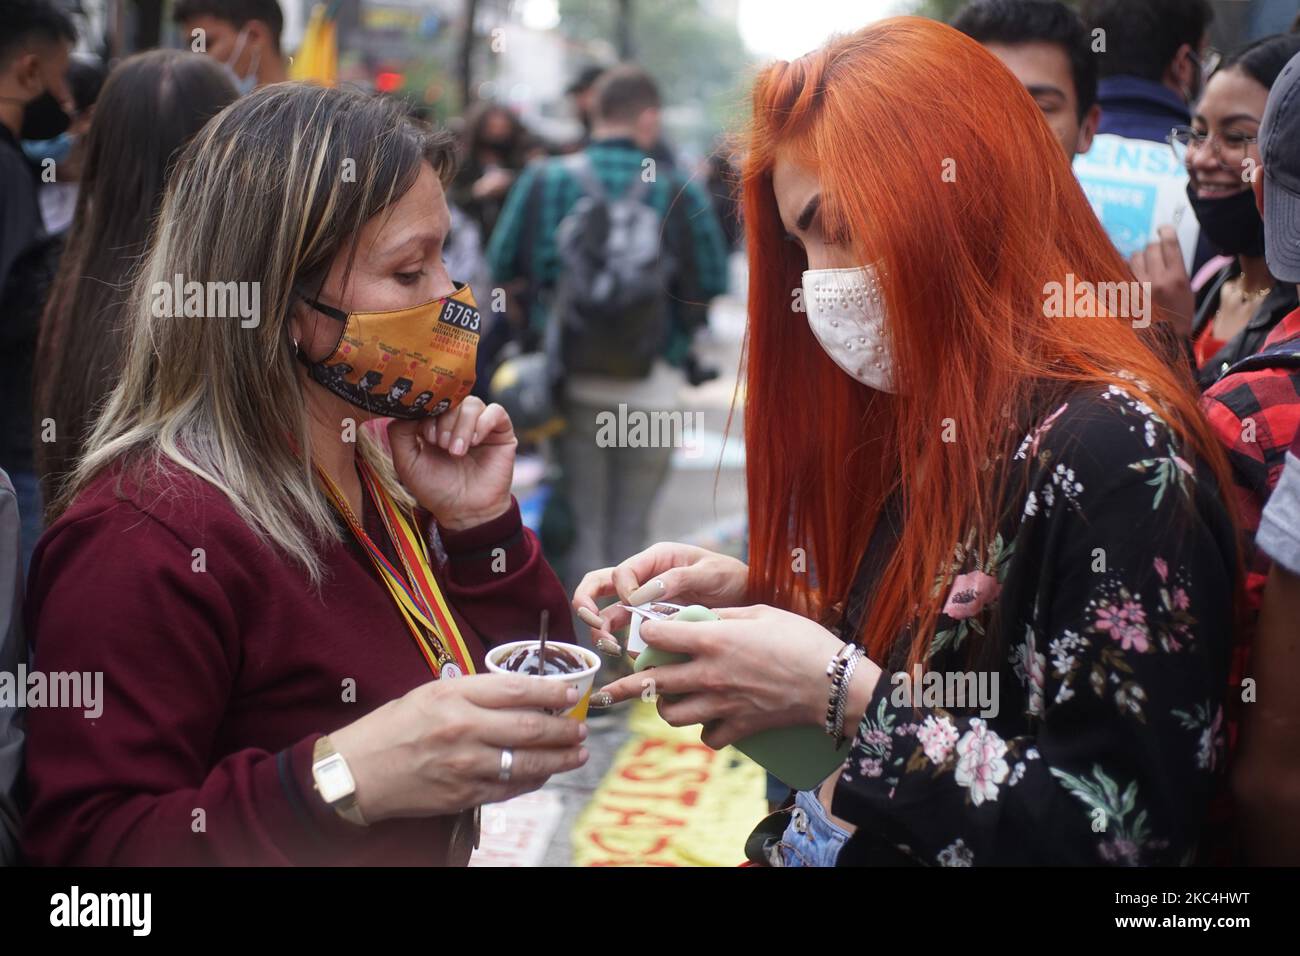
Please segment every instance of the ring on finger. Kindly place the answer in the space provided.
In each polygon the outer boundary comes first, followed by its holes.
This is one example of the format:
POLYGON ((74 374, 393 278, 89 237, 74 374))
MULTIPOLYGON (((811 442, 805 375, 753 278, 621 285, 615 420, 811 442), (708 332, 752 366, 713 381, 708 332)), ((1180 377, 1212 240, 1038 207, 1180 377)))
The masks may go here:
POLYGON ((514 758, 512 748, 503 748, 500 760, 500 767, 498 775, 499 782, 508 782, 511 777, 514 758))

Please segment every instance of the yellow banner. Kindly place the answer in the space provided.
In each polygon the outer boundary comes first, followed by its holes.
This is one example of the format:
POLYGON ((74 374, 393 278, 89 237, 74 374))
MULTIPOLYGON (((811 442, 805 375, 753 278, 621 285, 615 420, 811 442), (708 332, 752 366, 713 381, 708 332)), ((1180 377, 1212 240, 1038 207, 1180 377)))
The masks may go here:
POLYGON ((767 812, 764 770, 731 747, 716 752, 700 742, 700 727, 673 728, 662 721, 652 702, 636 701, 628 724, 633 737, 620 749, 611 768, 575 824, 572 836, 574 866, 735 866, 744 861, 744 841, 767 812))

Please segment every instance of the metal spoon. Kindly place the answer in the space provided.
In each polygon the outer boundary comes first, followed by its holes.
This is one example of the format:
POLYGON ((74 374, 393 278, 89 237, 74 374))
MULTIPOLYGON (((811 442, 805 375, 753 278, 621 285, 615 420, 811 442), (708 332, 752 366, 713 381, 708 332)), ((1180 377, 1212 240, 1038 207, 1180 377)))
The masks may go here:
POLYGON ((543 608, 541 615, 539 634, 539 638, 540 644, 538 653, 539 663, 538 676, 544 676, 546 657, 546 647, 549 619, 549 610, 543 608))

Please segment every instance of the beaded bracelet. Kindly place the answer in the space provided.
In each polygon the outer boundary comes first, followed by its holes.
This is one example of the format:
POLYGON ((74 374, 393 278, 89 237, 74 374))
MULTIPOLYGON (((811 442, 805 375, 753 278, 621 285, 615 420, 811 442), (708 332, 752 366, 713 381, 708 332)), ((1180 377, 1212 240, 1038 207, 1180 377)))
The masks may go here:
POLYGON ((830 736, 835 737, 836 720, 837 716, 836 710, 838 697, 837 688, 842 679, 844 670, 848 658, 852 656, 856 645, 846 642, 828 663, 826 673, 831 680, 830 692, 828 696, 828 704, 824 727, 825 732, 830 736))

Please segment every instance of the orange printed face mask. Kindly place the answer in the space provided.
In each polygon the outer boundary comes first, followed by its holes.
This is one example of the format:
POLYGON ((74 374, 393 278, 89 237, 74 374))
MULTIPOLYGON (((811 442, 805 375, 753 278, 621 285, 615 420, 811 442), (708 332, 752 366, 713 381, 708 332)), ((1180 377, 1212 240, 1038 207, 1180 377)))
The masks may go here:
POLYGON ((440 415, 467 396, 474 384, 481 317, 469 286, 461 282, 451 295, 402 310, 347 313, 300 294, 306 305, 342 323, 340 336, 331 354, 318 363, 308 359, 299 346, 298 355, 314 380, 338 396, 373 414, 403 419, 418 419, 440 415))

